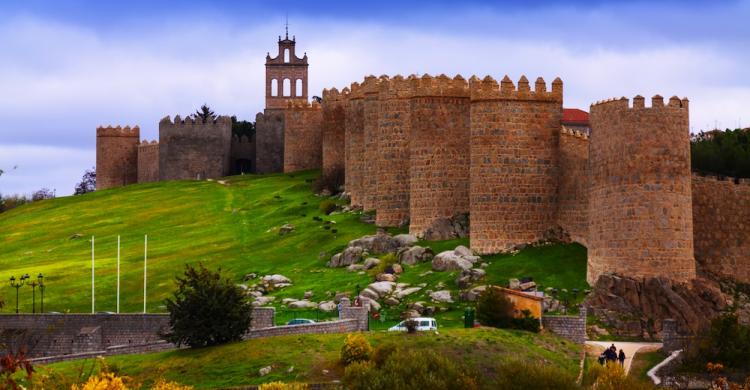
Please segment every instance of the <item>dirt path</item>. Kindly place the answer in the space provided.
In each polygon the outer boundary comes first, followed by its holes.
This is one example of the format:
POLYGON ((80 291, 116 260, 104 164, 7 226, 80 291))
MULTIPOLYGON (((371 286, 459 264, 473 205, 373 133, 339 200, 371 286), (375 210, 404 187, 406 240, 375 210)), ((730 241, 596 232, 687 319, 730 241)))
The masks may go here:
POLYGON ((640 351, 642 352, 655 351, 662 347, 662 343, 631 342, 605 341, 587 341, 586 344, 601 348, 602 351, 607 348, 608 348, 613 344, 617 347, 618 351, 622 349, 626 356, 624 364, 625 374, 629 373, 633 358, 636 353, 640 351))

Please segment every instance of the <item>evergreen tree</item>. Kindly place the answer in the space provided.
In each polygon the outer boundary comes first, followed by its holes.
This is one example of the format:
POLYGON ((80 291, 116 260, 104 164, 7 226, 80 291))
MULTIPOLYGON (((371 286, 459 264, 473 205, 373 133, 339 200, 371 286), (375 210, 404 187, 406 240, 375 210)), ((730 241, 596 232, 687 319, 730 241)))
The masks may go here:
POLYGON ((200 108, 200 109, 196 111, 193 115, 195 119, 200 119, 203 123, 207 123, 209 121, 213 121, 216 117, 215 113, 213 112, 208 105, 204 103, 200 108))

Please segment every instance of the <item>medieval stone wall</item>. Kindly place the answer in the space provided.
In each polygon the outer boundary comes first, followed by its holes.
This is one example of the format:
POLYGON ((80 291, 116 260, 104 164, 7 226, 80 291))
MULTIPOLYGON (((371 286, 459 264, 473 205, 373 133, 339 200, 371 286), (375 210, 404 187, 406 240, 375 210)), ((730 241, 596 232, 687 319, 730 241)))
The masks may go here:
POLYGON ((132 128, 128 126, 123 128, 119 126, 115 127, 109 126, 96 128, 96 159, 97 189, 104 189, 138 183, 138 146, 140 139, 140 130, 138 126, 132 128))
POLYGON ((346 146, 345 142, 346 112, 346 108, 348 105, 348 97, 349 93, 348 88, 344 88, 341 92, 334 88, 323 92, 322 117, 322 174, 326 176, 339 172, 344 172, 345 166, 345 152, 346 146))
POLYGON ((256 150, 255 133, 249 137, 245 135, 239 136, 233 134, 230 149, 231 157, 231 168, 230 173, 234 175, 252 173, 256 171, 256 150))
POLYGON ((320 169, 322 162, 322 136, 321 132, 322 112, 320 104, 316 103, 290 103, 284 111, 285 120, 284 129, 284 172, 291 172, 312 169, 320 169))
POLYGON ((688 101, 673 97, 665 107, 662 96, 652 98, 652 106, 646 109, 643 97, 635 97, 631 108, 627 99, 605 101, 591 106, 590 176, 588 270, 587 279, 592 285, 602 273, 617 273, 634 277, 663 276, 666 272, 673 280, 684 281, 695 277, 696 271, 693 250, 693 226, 692 211, 688 111, 688 101))
POLYGON ((212 121, 203 122, 190 117, 182 120, 178 114, 173 121, 168 117, 163 118, 159 124, 160 147, 159 156, 159 170, 160 180, 196 179, 217 178, 228 175, 230 170, 231 128, 231 121, 229 117, 221 116, 212 121))
POLYGON ((693 233, 696 261, 700 270, 746 283, 750 283, 750 179, 740 179, 737 183, 730 179, 721 180, 715 177, 692 176, 692 201, 693 233))
POLYGON ((377 180, 376 199, 376 226, 403 226, 409 222, 409 199, 410 183, 409 160, 409 139, 411 128, 411 106, 410 99, 412 95, 411 83, 414 77, 405 79, 399 75, 389 80, 381 82, 379 99, 380 105, 378 115, 378 134, 377 151, 375 163, 377 180))
POLYGON ((588 241, 588 190, 589 180, 588 159, 589 137, 586 133, 563 126, 560 137, 559 148, 559 161, 560 169, 558 199, 557 224, 569 235, 570 239, 586 246, 588 241))
POLYGON ((256 116, 256 135, 255 139, 256 149, 256 172, 260 174, 282 172, 284 167, 284 114, 282 110, 265 110, 265 113, 258 113, 256 116))
POLYGON ((345 117, 345 159, 346 163, 345 182, 346 191, 349 193, 352 205, 362 205, 363 189, 364 141, 363 134, 364 129, 363 92, 361 86, 356 82, 351 84, 349 103, 346 110, 345 117))
POLYGON ((364 161, 362 168, 362 206, 364 210, 375 210, 378 190, 378 182, 377 161, 379 153, 378 148, 378 141, 380 137, 379 130, 379 113, 380 105, 379 96, 380 84, 389 80, 385 75, 379 79, 373 76, 366 76, 362 85, 363 93, 363 151, 362 158, 364 161))
POLYGON ((411 80, 412 88, 409 147, 410 159, 410 233, 420 235, 435 222, 440 219, 450 218, 469 211, 469 164, 470 112, 469 89, 466 80, 457 75, 453 80, 444 75, 433 77, 427 75, 411 80))
POLYGON ((159 180, 159 145, 157 141, 143 141, 138 146, 138 183, 155 182, 159 180))
POLYGON ((557 207, 557 193, 559 173, 558 146, 562 114, 562 83, 558 78, 552 83, 552 92, 547 92, 546 85, 543 79, 537 78, 533 92, 526 77, 520 77, 517 90, 507 75, 499 84, 489 76, 482 80, 474 78, 470 82, 471 96, 471 152, 470 185, 471 249, 483 254, 509 250, 517 245, 538 241, 554 226, 557 207))

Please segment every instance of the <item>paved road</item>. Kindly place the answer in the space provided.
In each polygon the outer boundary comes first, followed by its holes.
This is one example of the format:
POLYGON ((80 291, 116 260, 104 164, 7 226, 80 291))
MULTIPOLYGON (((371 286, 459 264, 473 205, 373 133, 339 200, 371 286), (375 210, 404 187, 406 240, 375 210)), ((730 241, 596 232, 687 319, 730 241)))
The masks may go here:
POLYGON ((609 348, 613 343, 617 348, 619 353, 620 348, 624 351, 626 358, 624 363, 625 373, 629 373, 633 357, 638 351, 643 352, 654 351, 662 347, 662 343, 629 342, 607 341, 587 341, 586 344, 601 348, 602 352, 605 348, 609 348))

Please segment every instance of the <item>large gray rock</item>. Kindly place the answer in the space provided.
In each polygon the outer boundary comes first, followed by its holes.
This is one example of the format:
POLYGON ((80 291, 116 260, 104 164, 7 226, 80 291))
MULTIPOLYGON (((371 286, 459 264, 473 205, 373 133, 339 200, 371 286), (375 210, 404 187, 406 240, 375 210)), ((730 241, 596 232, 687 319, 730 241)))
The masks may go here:
POLYGON ((484 277, 486 273, 483 269, 473 268, 474 269, 463 270, 456 279, 456 283, 461 290, 466 288, 475 282, 478 281, 484 277))
POLYGON ((350 272, 356 272, 365 270, 365 265, 361 264, 349 264, 351 265, 347 266, 347 270, 350 272))
POLYGON ((403 249, 399 252, 398 256, 400 264, 414 265, 423 262, 428 261, 432 259, 434 255, 433 251, 428 247, 427 248, 419 246, 412 246, 412 247, 403 249))
POLYGON ((454 251, 444 251, 435 256, 432 261, 432 269, 436 271, 445 271, 462 270, 466 270, 471 268, 473 264, 469 261, 454 253, 454 251))
POLYGON ((394 294, 398 299, 402 299, 407 296, 412 294, 422 289, 420 288, 422 287, 409 287, 411 288, 406 288, 402 290, 397 290, 394 294))
POLYGON ((362 258, 365 252, 364 248, 357 246, 350 246, 345 249, 342 253, 334 255, 331 259, 327 264, 327 266, 333 268, 347 266, 359 262, 362 258))
POLYGON ((372 268, 373 268, 379 264, 380 264, 381 260, 380 259, 371 257, 372 258, 367 258, 364 263, 364 268, 368 270, 372 268))
POLYGON ((469 223, 468 214, 460 214, 450 218, 441 218, 437 219, 423 232, 422 237, 427 240, 443 240, 468 237, 469 231, 469 223))
POLYGON ((373 291, 378 295, 374 298, 372 297, 368 297, 374 299, 388 295, 395 287, 395 283, 390 281, 381 281, 370 284, 365 290, 369 289, 373 291))
POLYGON ((305 299, 303 300, 295 301, 288 304, 289 309, 290 308, 299 309, 312 308, 316 308, 318 305, 314 302, 305 299))
POLYGON ((394 240, 397 242, 400 247, 409 247, 414 245, 417 243, 418 239, 415 235, 409 234, 399 234, 395 236, 394 235, 394 240))
POLYGON ((272 274, 274 275, 269 275, 263 276, 261 280, 265 283, 268 284, 277 285, 282 284, 286 284, 288 285, 292 283, 290 279, 282 275, 278 274, 272 274))
POLYGON ((430 293, 429 295, 432 300, 436 302, 443 303, 452 303, 453 301, 449 290, 443 290, 439 291, 435 291, 430 293))
POLYGON ((397 276, 393 274, 383 273, 381 273, 376 276, 376 280, 379 282, 387 281, 388 282, 394 282, 397 280, 397 276))
POLYGON ((331 312, 337 310, 337 305, 332 301, 324 301, 326 302, 322 302, 318 305, 318 309, 325 312, 331 312))
POLYGON ((395 252, 399 247, 398 241, 388 234, 377 234, 375 235, 369 235, 350 241, 347 247, 360 247, 371 253, 384 253, 395 252))
POLYGON ((380 298, 380 294, 376 291, 374 289, 366 288, 360 292, 360 296, 367 297, 365 298, 369 298, 372 300, 376 300, 380 298))
POLYGON ((260 306, 264 306, 270 303, 275 300, 275 297, 271 296, 263 296, 259 297, 256 297, 254 301, 253 300, 252 305, 257 307, 260 306))
POLYGON ((462 245, 459 245, 454 249, 454 253, 458 255, 463 257, 472 256, 474 255, 470 249, 462 245))

